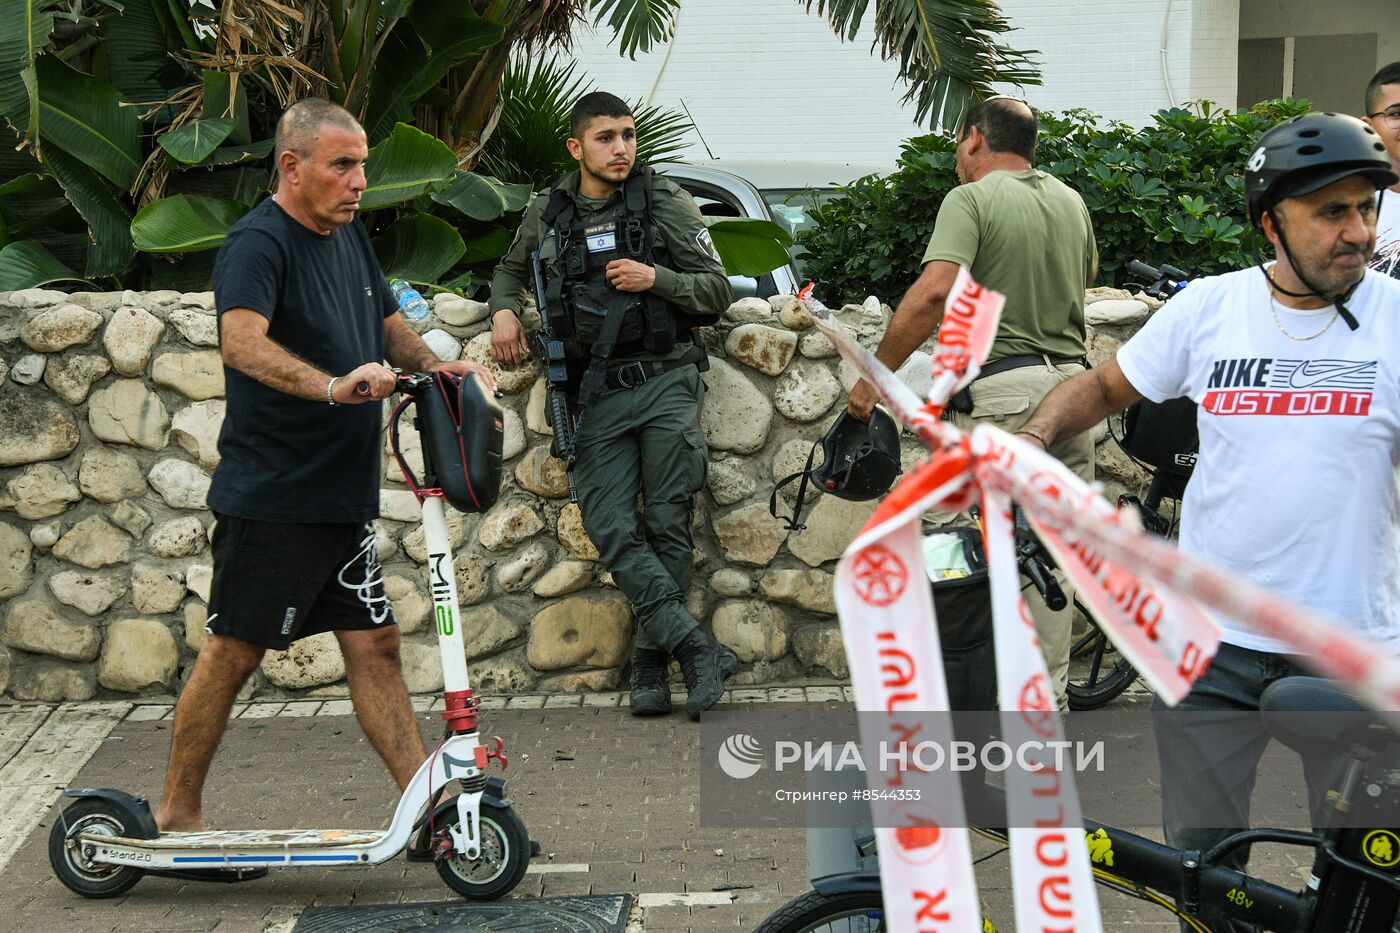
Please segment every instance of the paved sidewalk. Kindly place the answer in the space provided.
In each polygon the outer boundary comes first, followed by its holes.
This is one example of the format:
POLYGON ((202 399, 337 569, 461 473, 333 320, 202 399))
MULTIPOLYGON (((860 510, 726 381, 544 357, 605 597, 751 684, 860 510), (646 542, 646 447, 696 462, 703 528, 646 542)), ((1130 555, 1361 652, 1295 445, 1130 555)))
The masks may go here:
MULTIPOLYGON (((752 930, 773 910, 806 889, 804 831, 715 829, 699 825, 699 728, 680 713, 642 721, 629 716, 619 693, 584 696, 486 698, 482 732, 507 741, 509 793, 542 852, 513 896, 629 893, 639 896, 631 931, 651 933, 752 930)), ((66 891, 48 869, 46 842, 59 789, 70 785, 115 787, 157 798, 169 744, 169 706, 95 703, 58 707, 0 706, 0 929, 18 931, 234 931, 287 933, 305 906, 452 900, 432 866, 396 860, 366 870, 305 869, 274 871, 268 879, 237 885, 197 884, 147 877, 120 899, 88 902, 66 891)), ((270 828, 316 826, 370 830, 385 827, 396 799, 393 786, 343 700, 245 704, 231 723, 208 784, 207 816, 215 828, 270 828)), ((987 915, 1003 930, 1011 930, 1007 857, 979 840, 973 854, 992 857, 977 869, 987 915)), ((1176 929, 1166 913, 1100 888, 1106 930, 1169 933, 1176 929)), ((764 703, 795 702, 836 709, 850 706, 842 687, 735 690, 730 700, 764 703)), ((418 698, 421 727, 430 744, 441 734, 441 719, 429 710, 432 698, 418 698)), ((1274 878, 1294 884, 1299 864, 1263 858, 1274 878)))

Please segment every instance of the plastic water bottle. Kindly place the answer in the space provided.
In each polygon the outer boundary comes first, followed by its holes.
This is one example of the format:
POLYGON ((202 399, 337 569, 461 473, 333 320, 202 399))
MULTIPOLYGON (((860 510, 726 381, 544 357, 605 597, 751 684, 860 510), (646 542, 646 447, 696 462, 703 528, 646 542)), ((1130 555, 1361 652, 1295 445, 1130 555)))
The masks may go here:
POLYGON ((429 305, 420 293, 404 280, 396 278, 389 280, 390 289, 398 304, 401 311, 406 318, 412 321, 418 321, 424 319, 429 313, 429 305))

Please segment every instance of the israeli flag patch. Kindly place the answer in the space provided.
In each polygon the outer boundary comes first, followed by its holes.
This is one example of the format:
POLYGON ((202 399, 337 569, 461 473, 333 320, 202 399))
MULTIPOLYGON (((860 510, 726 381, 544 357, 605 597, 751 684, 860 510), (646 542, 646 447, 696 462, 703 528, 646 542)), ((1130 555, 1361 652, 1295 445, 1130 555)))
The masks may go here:
POLYGON ((616 251, 616 234, 614 230, 609 230, 605 232, 590 233, 586 236, 587 248, 590 253, 616 251))

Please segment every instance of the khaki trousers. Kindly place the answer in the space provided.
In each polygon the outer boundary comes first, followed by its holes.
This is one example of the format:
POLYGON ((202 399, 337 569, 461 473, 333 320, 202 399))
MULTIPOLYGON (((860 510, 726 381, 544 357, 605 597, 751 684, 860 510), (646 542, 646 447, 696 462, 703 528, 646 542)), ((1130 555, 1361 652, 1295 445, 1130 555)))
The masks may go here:
MULTIPOLYGON (((973 407, 971 414, 954 413, 953 422, 962 429, 969 430, 978 423, 989 423, 1011 434, 1025 424, 1048 393, 1061 383, 1086 369, 1080 364, 1053 365, 1047 360, 1045 364, 1022 367, 976 380, 970 385, 973 407)), ((1065 609, 1055 612, 1048 609, 1034 587, 1023 588, 1027 606, 1035 621, 1041 649, 1060 710, 1068 709, 1066 689, 1072 628, 1074 590, 1059 570, 1054 572, 1069 602, 1065 609)), ((1091 431, 1058 441, 1048 451, 1088 483, 1094 480, 1094 449, 1091 431)))

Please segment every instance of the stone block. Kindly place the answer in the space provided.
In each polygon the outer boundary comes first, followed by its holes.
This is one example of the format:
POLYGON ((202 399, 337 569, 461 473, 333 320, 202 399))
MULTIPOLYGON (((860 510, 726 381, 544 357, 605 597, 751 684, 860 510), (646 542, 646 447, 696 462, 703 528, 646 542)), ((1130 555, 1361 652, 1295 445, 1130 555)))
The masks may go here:
POLYGON ((165 446, 170 422, 169 413, 156 394, 140 381, 135 379, 121 379, 108 384, 91 394, 88 404, 88 420, 94 435, 100 440, 158 450, 165 446))
POLYGON ((67 406, 43 394, 21 391, 0 392, 0 424, 5 426, 0 433, 0 467, 13 466, 62 459, 77 447, 80 437, 77 420, 67 406))
POLYGON ((724 550, 726 562, 758 567, 766 566, 776 555, 787 535, 783 525, 772 517, 765 503, 755 503, 735 509, 716 519, 713 524, 714 531, 724 550))
POLYGON ((133 567, 131 577, 131 588, 133 605, 139 613, 160 614, 171 612, 178 608, 186 593, 186 586, 180 575, 148 563, 138 562, 133 567))
POLYGON ((122 451, 95 445, 84 452, 79 469, 79 487, 84 494, 100 502, 111 503, 125 499, 144 495, 148 489, 145 476, 136 458, 122 451))
POLYGON ((217 350, 203 350, 180 353, 166 353, 156 357, 151 368, 151 380, 160 385, 172 389, 196 401, 222 397, 225 391, 222 360, 217 350))
POLYGON ((153 352, 165 329, 165 324, 142 308, 127 306, 116 310, 107 324, 103 334, 103 343, 116 371, 123 376, 139 376, 143 375, 153 352))
POLYGON ((493 606, 479 606, 463 612, 461 619, 465 656, 470 662, 498 654, 523 634, 525 627, 523 623, 514 619, 493 606))
POLYGON ((211 483, 211 477, 197 466, 187 461, 171 458, 159 460, 150 470, 147 480, 170 508, 205 510, 207 494, 211 483))
POLYGON ((535 510, 523 504, 501 503, 494 507, 483 519, 478 536, 479 543, 489 551, 509 550, 544 529, 544 522, 535 510))
POLYGON ((92 515, 73 526, 54 546, 52 552, 55 557, 92 570, 114 564, 127 562, 130 558, 132 541, 130 537, 98 515, 92 515))
POLYGON ((779 608, 760 600, 731 600, 723 603, 716 609, 711 620, 715 638, 733 649, 743 662, 775 661, 787 652, 789 619, 779 608))
POLYGON ((796 351, 798 338, 795 333, 759 324, 743 324, 731 331, 726 339, 725 348, 729 356, 769 376, 776 376, 784 371, 796 351))
POLYGON ((27 320, 21 327, 20 336, 27 347, 38 352, 53 353, 89 342, 103 323, 102 315, 73 304, 63 304, 43 310, 27 320))
POLYGON ((585 531, 579 506, 575 503, 569 503, 561 511, 556 528, 557 539, 573 557, 586 561, 597 561, 600 555, 596 547, 585 531))
POLYGON ((735 366, 718 357, 712 357, 710 370, 702 376, 708 388, 703 403, 701 419, 707 445, 713 450, 731 451, 742 454, 754 453, 763 447, 768 435, 772 419, 773 407, 766 394, 735 366))
POLYGON ((192 515, 160 523, 152 533, 149 546, 153 553, 160 557, 171 559, 189 556, 197 553, 203 549, 206 541, 205 527, 199 518, 192 515))
POLYGON ((287 651, 268 651, 259 667, 271 683, 285 689, 305 689, 335 683, 345 678, 345 664, 333 632, 323 632, 295 641, 287 651))
POLYGON ((32 464, 20 474, 9 481, 6 487, 13 502, 13 508, 21 518, 32 520, 42 519, 61 514, 82 497, 78 489, 59 468, 49 463, 32 464))
POLYGON ((9 686, 10 695, 20 701, 49 703, 80 702, 92 699, 96 693, 96 671, 91 665, 76 665, 50 660, 42 660, 12 671, 9 686))
POLYGON ((533 587, 533 594, 542 598, 552 598, 574 592, 587 586, 592 580, 595 565, 588 562, 565 559, 555 565, 536 581, 533 587))
POLYGON ((48 605, 33 599, 11 603, 0 631, 0 641, 10 647, 37 654, 41 654, 72 661, 89 662, 97 658, 102 634, 91 624, 71 622, 56 615, 48 605))
POLYGON ((546 607, 532 619, 527 654, 528 662, 537 670, 549 671, 572 667, 609 668, 618 666, 624 661, 631 638, 631 612, 624 598, 616 594, 573 595, 546 607))
POLYGON ((133 618, 116 621, 109 627, 98 670, 98 682, 108 689, 129 693, 164 693, 173 685, 178 668, 178 652, 174 638, 166 625, 154 619, 133 618))
POLYGON ((222 398, 196 402, 177 411, 171 422, 171 437, 203 466, 212 469, 218 465, 220 458, 217 443, 226 411, 226 403, 222 398))
POLYGON ((836 623, 818 623, 797 628, 791 635, 793 652, 797 658, 806 668, 824 671, 837 678, 843 679, 849 677, 849 668, 839 627, 836 623))
POLYGON ((51 576, 47 582, 50 591, 59 602, 77 609, 91 617, 100 616, 126 593, 126 583, 116 576, 80 571, 64 571, 51 576))
POLYGON ((92 385, 111 372, 111 364, 104 356, 92 354, 66 354, 51 360, 44 373, 44 382, 58 395, 71 405, 78 405, 85 401, 92 385))
POLYGON ((32 581, 33 567, 33 546, 31 540, 18 528, 7 523, 0 522, 0 599, 7 599, 26 591, 32 581))

